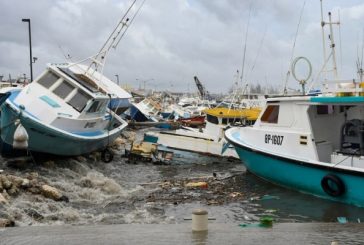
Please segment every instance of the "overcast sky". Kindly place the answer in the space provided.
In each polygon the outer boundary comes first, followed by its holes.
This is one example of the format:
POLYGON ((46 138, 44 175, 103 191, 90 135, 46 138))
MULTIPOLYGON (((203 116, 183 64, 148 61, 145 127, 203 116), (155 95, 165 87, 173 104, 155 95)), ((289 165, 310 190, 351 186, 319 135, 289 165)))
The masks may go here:
MULTIPOLYGON (((254 84, 282 86, 287 72, 292 54, 292 47, 300 14, 304 1, 277 0, 147 0, 145 4, 124 38, 116 49, 110 52, 105 68, 105 75, 115 81, 115 74, 119 74, 120 82, 138 88, 141 80, 151 80, 146 83, 147 88, 162 88, 182 91, 195 90, 193 76, 197 75, 207 89, 213 92, 227 92, 232 85, 237 70, 241 70, 246 31, 250 6, 252 10, 246 47, 245 79, 254 84)), ((34 77, 38 76, 48 63, 62 62, 66 61, 65 56, 69 54, 73 61, 84 59, 98 51, 132 1, 125 0, 0 0, 0 75, 15 77, 25 73, 29 76, 29 51, 27 23, 20 22, 22 18, 31 18, 33 54, 38 59, 34 65, 34 77)), ((343 56, 340 56, 339 31, 335 28, 335 39, 337 43, 338 67, 341 78, 355 78, 356 72, 357 46, 361 47, 364 24, 364 4, 362 0, 324 0, 325 20, 328 11, 332 11, 334 20, 338 20, 338 9, 341 15, 341 35, 343 56)), ((293 56, 306 56, 313 66, 314 77, 321 68, 323 61, 320 19, 320 0, 307 0, 304 9, 293 56)), ((290 78, 289 86, 293 88, 297 87, 297 82, 290 78)))

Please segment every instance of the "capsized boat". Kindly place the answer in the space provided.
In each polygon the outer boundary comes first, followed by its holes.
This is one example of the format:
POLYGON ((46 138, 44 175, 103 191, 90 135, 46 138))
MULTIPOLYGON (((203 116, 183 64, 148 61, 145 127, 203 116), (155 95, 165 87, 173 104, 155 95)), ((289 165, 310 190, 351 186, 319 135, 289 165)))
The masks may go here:
POLYGON ((132 103, 132 104, 129 110, 130 119, 137 122, 144 122, 148 121, 153 122, 158 122, 162 120, 163 120, 163 118, 161 114, 161 106, 155 101, 150 98, 145 98, 145 99, 141 101, 138 103, 132 103))
POLYGON ((118 115, 128 108, 128 100, 132 96, 110 80, 101 73, 104 67, 106 57, 111 47, 116 47, 130 25, 129 19, 133 20, 142 5, 134 15, 129 18, 129 12, 136 1, 135 0, 99 52, 93 56, 77 63, 49 64, 44 72, 36 79, 22 89, 10 89, 0 97, 1 109, 0 125, 1 129, 1 138, 4 143, 15 148, 26 148, 31 151, 69 156, 78 155, 105 148, 117 137, 128 124, 118 115))
MULTIPOLYGON (((60 155, 78 155, 104 148, 117 137, 128 124, 108 107, 111 98, 118 99, 120 103, 126 105, 131 95, 103 76, 102 81, 103 85, 109 88, 104 91, 93 79, 83 74, 87 66, 67 64, 50 64, 42 75, 30 84, 22 89, 14 89, 9 91, 8 97, 1 106, 1 137, 4 143, 12 146, 14 142, 14 134, 20 122, 29 136, 28 150, 36 152, 42 152, 60 155)), ((97 77, 102 75, 96 72, 97 77)))
POLYGON ((195 152, 212 155, 239 158, 232 146, 228 146, 224 137, 224 130, 233 125, 243 126, 251 123, 257 119, 260 112, 260 108, 243 109, 235 108, 214 108, 205 110, 206 116, 206 126, 203 128, 197 129, 189 127, 183 127, 174 131, 148 132, 144 134, 144 141, 160 144, 170 148, 195 152))

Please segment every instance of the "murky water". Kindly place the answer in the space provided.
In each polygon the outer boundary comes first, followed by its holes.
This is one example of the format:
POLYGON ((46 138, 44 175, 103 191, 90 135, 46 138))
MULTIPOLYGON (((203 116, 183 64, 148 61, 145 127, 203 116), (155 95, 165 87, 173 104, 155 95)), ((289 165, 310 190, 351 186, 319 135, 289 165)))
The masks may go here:
POLYGON ((18 226, 37 225, 84 224, 107 224, 146 223, 151 224, 180 223, 191 217, 191 211, 196 208, 203 207, 209 211, 209 216, 223 223, 244 223, 255 222, 263 215, 273 216, 277 222, 336 222, 337 217, 345 216, 350 222, 364 221, 364 209, 324 200, 272 185, 246 172, 244 166, 240 161, 204 156, 192 153, 176 151, 172 165, 156 165, 148 163, 129 164, 122 156, 125 147, 120 147, 111 163, 106 164, 99 160, 99 156, 95 154, 83 157, 36 160, 36 163, 31 163, 21 170, 7 167, 3 160, 0 165, 4 172, 20 176, 34 174, 38 176, 38 181, 46 183, 59 189, 69 198, 69 202, 57 202, 39 195, 24 191, 17 196, 11 197, 9 204, 0 206, 0 218, 12 218, 18 226), (209 186, 205 189, 198 188, 192 189, 186 188, 184 184, 197 180, 208 180, 209 186))

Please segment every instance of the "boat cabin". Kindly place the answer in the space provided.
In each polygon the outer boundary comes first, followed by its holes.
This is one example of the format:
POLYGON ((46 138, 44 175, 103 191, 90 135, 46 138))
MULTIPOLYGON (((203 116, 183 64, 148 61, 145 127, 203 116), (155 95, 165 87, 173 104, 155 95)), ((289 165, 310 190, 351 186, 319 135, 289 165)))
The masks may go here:
MULTIPOLYGON (((26 87, 19 91, 19 95, 14 99, 14 103, 23 107, 25 112, 34 118, 58 128, 73 132, 82 128, 93 130, 98 129, 104 129, 109 123, 110 115, 107 111, 108 105, 115 96, 108 93, 107 90, 101 87, 100 83, 92 79, 83 72, 86 67, 82 66, 71 66, 65 65, 49 65, 42 75, 26 87)), ((103 80, 107 78, 98 73, 103 80)), ((128 100, 127 96, 121 99, 128 100)), ((109 79, 107 83, 112 83, 109 79)))
POLYGON ((342 96, 342 94, 336 94, 336 96, 314 96, 284 97, 268 99, 267 104, 254 127, 256 133, 255 138, 263 137, 263 142, 257 142, 262 139, 251 140, 257 145, 268 145, 272 151, 282 153, 293 156, 297 159, 312 159, 316 161, 347 166, 364 168, 364 96, 342 96))

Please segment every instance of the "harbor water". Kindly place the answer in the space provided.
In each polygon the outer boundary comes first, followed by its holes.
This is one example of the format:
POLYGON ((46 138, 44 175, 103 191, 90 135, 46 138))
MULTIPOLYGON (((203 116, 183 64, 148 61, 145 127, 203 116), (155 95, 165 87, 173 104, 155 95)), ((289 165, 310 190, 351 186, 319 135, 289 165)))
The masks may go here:
MULTIPOLYGON (((115 155, 113 161, 109 163, 101 162, 99 153, 71 158, 62 158, 48 157, 44 159, 36 159, 19 167, 9 166, 4 158, 1 162, 2 173, 25 177, 33 176, 34 181, 55 187, 67 197, 67 201, 54 201, 35 192, 21 190, 16 194, 10 196, 8 203, 0 206, 0 218, 13 220, 16 226, 70 225, 142 224, 180 224, 190 219, 192 210, 199 208, 208 210, 210 218, 219 223, 249 224, 259 222, 260 217, 265 216, 273 217, 275 223, 337 222, 338 217, 345 217, 348 222, 355 223, 364 221, 364 209, 321 199, 276 186, 262 180, 248 172, 239 160, 200 155, 196 153, 175 151, 173 162, 167 165, 145 162, 129 163, 123 155, 125 148, 130 147, 127 141, 114 149, 115 155), (188 183, 204 182, 205 186, 188 187, 188 183)), ((135 137, 140 138, 143 133, 143 129, 135 137)))

